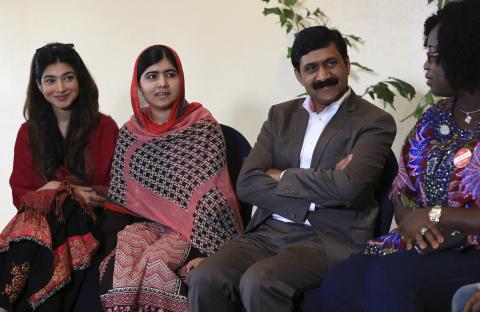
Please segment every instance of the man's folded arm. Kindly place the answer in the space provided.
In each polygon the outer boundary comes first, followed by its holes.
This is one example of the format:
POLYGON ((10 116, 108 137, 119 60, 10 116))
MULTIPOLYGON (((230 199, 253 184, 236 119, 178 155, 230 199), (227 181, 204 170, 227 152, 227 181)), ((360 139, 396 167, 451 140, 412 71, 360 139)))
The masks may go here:
POLYGON ((304 200, 316 203, 318 207, 351 207, 356 198, 366 191, 374 191, 390 149, 392 143, 395 137, 396 129, 394 119, 388 114, 382 114, 372 122, 358 135, 350 151, 352 159, 343 170, 330 169, 326 170, 314 169, 291 168, 285 170, 275 190, 275 194, 304 200))
POLYGON ((236 189, 239 197, 242 201, 250 203, 256 206, 260 209, 265 209, 296 222, 303 222, 310 206, 310 202, 300 198, 287 197, 276 194, 275 190, 277 189, 278 182, 266 173, 267 170, 273 168, 274 164, 273 158, 274 154, 274 145, 271 128, 273 111, 274 107, 271 107, 268 118, 264 123, 260 133, 254 146, 249 155, 245 160, 238 178, 236 189))

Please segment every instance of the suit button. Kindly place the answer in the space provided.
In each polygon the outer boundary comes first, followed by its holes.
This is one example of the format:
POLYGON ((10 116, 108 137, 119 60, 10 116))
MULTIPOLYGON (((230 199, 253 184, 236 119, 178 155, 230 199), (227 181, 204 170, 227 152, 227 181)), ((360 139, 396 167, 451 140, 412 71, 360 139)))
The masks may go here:
POLYGON ((296 216, 297 215, 293 213, 291 214, 290 215, 291 218, 295 218, 296 216))
POLYGON ((289 194, 293 191, 290 190, 286 190, 285 193, 287 194, 289 194))

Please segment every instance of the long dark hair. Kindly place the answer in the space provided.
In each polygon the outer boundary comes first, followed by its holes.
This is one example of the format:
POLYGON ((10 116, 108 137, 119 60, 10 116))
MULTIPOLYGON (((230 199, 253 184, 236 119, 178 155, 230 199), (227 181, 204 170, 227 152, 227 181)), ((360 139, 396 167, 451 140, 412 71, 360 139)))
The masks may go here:
POLYGON ((72 44, 52 43, 36 50, 32 60, 27 95, 23 113, 28 122, 29 145, 32 153, 34 163, 47 181, 53 178, 58 167, 63 164, 73 173, 84 178, 84 166, 83 151, 88 143, 91 132, 96 126, 99 120, 98 103, 98 89, 88 70, 72 44), (69 124, 65 138, 63 138, 58 127, 58 123, 51 104, 45 99, 37 84, 41 84, 41 78, 44 71, 48 66, 56 63, 66 63, 74 69, 79 85, 79 94, 72 104, 69 124))

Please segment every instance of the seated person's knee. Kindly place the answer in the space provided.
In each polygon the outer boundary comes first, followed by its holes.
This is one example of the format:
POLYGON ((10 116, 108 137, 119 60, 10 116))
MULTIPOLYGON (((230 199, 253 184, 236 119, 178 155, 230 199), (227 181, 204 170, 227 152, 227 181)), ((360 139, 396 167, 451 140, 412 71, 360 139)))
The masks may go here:
POLYGON ((242 298, 244 293, 249 292, 257 293, 266 283, 265 277, 266 277, 265 271, 258 268, 259 267, 254 265, 248 269, 242 276, 240 280, 239 289, 242 294, 242 298))

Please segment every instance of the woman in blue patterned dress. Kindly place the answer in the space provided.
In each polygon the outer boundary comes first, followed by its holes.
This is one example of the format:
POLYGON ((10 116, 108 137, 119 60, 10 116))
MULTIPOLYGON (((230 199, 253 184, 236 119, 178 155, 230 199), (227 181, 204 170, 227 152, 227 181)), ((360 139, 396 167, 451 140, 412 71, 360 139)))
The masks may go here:
POLYGON ((423 311, 433 303, 436 311, 449 311, 451 297, 456 289, 465 284, 480 280, 480 252, 479 248, 480 218, 480 173, 480 0, 465 0, 450 3, 426 20, 424 29, 427 60, 424 65, 426 80, 434 95, 445 97, 429 108, 420 119, 407 138, 400 156, 400 168, 390 195, 395 204, 395 215, 398 227, 389 234, 369 242, 363 253, 353 256, 337 267, 324 279, 321 291, 322 311, 423 311), (468 235, 461 251, 457 248, 439 251, 447 244, 447 231, 458 230, 468 235), (432 254, 422 255, 428 248, 438 252, 432 254))

